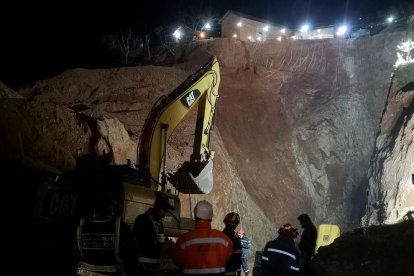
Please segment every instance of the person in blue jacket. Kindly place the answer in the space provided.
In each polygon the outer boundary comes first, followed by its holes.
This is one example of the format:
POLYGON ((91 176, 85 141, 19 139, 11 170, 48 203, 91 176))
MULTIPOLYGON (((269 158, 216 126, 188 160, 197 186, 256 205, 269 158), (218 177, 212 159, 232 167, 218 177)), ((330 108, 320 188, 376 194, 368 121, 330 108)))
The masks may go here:
POLYGON ((279 236, 275 239, 268 242, 267 243, 264 249, 262 257, 261 264, 263 276, 279 276, 298 275, 299 272, 300 260, 299 261, 300 256, 298 251, 295 245, 294 240, 298 235, 297 229, 290 224, 284 224, 278 231, 279 236))
POLYGON ((242 254, 241 258, 242 264, 242 268, 246 276, 248 276, 249 272, 248 262, 249 250, 250 246, 251 248, 251 240, 246 236, 245 231, 244 229, 240 228, 237 232, 239 238, 241 243, 242 249, 242 254))

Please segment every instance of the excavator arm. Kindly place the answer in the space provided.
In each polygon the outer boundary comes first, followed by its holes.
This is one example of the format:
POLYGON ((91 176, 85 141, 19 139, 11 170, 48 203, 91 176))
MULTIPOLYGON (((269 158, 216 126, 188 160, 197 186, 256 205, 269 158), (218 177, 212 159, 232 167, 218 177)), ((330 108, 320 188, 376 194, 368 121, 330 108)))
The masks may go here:
POLYGON ((210 149, 210 137, 212 128, 220 81, 219 64, 216 57, 212 57, 202 68, 188 78, 171 93, 159 99, 154 105, 145 122, 138 147, 138 172, 144 177, 145 186, 157 190, 159 184, 165 192, 167 178, 181 193, 209 193, 213 187, 212 166, 213 153, 210 149), (189 161, 184 162, 176 172, 166 175, 166 158, 167 142, 173 131, 189 112, 198 102, 198 109, 193 148, 193 152, 189 161))

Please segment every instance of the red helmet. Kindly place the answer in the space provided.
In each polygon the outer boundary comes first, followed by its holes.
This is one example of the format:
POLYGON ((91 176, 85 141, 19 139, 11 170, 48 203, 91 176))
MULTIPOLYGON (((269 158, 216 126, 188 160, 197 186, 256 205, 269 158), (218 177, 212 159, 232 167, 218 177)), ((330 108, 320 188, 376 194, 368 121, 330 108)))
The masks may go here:
POLYGON ((224 225, 228 225, 237 226, 240 222, 240 217, 238 213, 232 212, 226 215, 223 221, 226 224, 224 225))
POLYGON ((241 228, 237 231, 237 235, 241 236, 245 234, 245 230, 241 228))
POLYGON ((299 233, 298 234, 297 228, 292 227, 292 225, 290 224, 284 224, 283 226, 279 228, 278 232, 279 234, 287 236, 293 239, 297 237, 299 233))

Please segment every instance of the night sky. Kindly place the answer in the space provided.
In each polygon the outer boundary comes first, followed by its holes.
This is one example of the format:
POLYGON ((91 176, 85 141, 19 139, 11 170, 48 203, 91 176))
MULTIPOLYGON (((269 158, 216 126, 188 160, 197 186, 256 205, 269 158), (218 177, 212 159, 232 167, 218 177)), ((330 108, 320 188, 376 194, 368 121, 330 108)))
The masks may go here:
POLYGON ((298 27, 306 19, 313 24, 322 26, 333 24, 361 16, 376 15, 381 11, 386 15, 388 11, 397 10, 402 3, 412 2, 409 0, 271 0, 206 0, 202 1, 192 0, 153 0, 149 1, 125 0, 101 1, 87 0, 25 1, 14 0, 8 3, 3 1, 0 7, 2 13, 1 24, 2 44, 1 57, 0 80, 11 86, 16 86, 34 79, 45 78, 71 67, 99 67, 99 55, 97 51, 97 43, 103 34, 129 28, 133 29, 137 34, 144 35, 148 30, 157 26, 162 26, 167 30, 179 25, 181 13, 193 14, 200 13, 221 16, 230 9, 292 27, 298 27))

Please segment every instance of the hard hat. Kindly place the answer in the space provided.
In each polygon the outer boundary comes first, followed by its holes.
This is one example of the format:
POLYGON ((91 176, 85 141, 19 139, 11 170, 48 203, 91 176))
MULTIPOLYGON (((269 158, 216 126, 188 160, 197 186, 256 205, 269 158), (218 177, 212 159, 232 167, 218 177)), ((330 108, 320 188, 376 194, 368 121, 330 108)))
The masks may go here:
POLYGON ((228 225, 237 226, 240 222, 240 218, 239 214, 234 212, 229 212, 225 217, 223 221, 226 224, 224 225, 228 225))
POLYGON ((213 209, 211 203, 205 200, 201 201, 199 201, 196 205, 194 209, 195 217, 206 220, 212 219, 213 215, 213 209))
POLYGON ((237 231, 237 235, 241 235, 240 236, 245 234, 245 230, 241 228, 237 231))
POLYGON ((293 239, 297 237, 299 233, 298 234, 297 228, 295 228, 290 224, 284 224, 283 226, 279 228, 278 232, 279 234, 287 236, 293 239))

